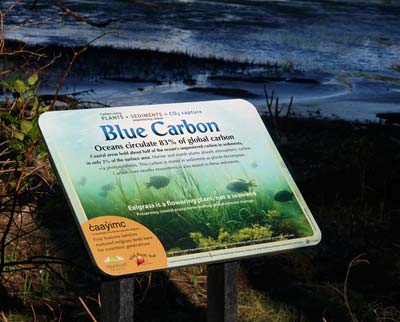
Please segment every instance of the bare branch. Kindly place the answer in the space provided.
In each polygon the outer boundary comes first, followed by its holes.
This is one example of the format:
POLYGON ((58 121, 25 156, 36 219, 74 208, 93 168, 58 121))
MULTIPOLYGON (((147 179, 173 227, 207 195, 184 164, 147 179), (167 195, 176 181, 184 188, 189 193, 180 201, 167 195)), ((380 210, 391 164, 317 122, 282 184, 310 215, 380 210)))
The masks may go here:
MULTIPOLYGON (((25 49, 25 47, 27 46, 23 45, 18 49, 14 50, 6 50, 0 47, 0 51, 1 55, 14 56, 14 55, 23 54, 28 54, 34 56, 38 58, 41 58, 45 56, 45 54, 43 54, 25 49)), ((3 43, 2 45, 4 45, 3 43)))
POLYGON ((102 22, 95 22, 87 18, 80 15, 63 4, 62 1, 58 0, 53 0, 54 4, 58 7, 64 12, 77 20, 88 24, 95 27, 105 27, 114 21, 110 19, 106 21, 102 22))
POLYGON ((51 61, 44 65, 38 68, 37 72, 40 72, 46 69, 52 65, 53 65, 55 61, 61 57, 62 57, 62 55, 60 52, 58 55, 54 56, 51 60, 51 61))
POLYGON ((367 264, 371 263, 367 260, 362 258, 366 254, 360 254, 350 261, 350 262, 347 269, 344 282, 343 291, 342 291, 335 287, 331 286, 331 288, 337 292, 343 297, 344 303, 351 318, 351 322, 359 322, 351 307, 349 299, 348 288, 350 273, 352 268, 358 265, 363 263, 367 264))
POLYGON ((0 12, 0 14, 3 18, 4 17, 20 2, 22 1, 20 0, 16 0, 6 9, 7 10, 3 13, 0 12))
POLYGON ((288 118, 290 115, 291 109, 293 102, 293 97, 292 95, 289 103, 289 104, 287 108, 286 118, 288 118))
POLYGON ((274 96, 274 90, 272 90, 271 97, 269 95, 267 90, 267 86, 265 84, 264 86, 264 90, 266 101, 267 109, 268 107, 269 116, 272 117, 273 115, 271 107, 272 107, 274 96))
POLYGON ((3 311, 0 311, 0 315, 2 318, 4 322, 9 322, 9 321, 5 315, 3 311))
POLYGON ((10 231, 13 221, 13 217, 17 206, 18 192, 16 192, 13 201, 12 210, 4 231, 2 236, 0 240, 0 275, 2 274, 7 263, 6 262, 5 254, 6 252, 6 242, 8 234, 10 231))
MULTIPOLYGON (((6 262, 3 267, 11 267, 28 266, 31 268, 40 265, 58 264, 63 265, 67 265, 78 268, 79 269, 86 272, 97 275, 97 272, 86 267, 84 267, 79 264, 65 258, 58 257, 52 256, 33 256, 25 260, 6 262)), ((24 269, 23 267, 20 269, 24 269)))
POLYGON ((89 42, 82 48, 78 51, 73 50, 73 55, 68 65, 56 87, 56 90, 54 98, 51 104, 51 109, 53 109, 55 104, 57 101, 59 94, 60 91, 67 77, 70 73, 72 69, 72 67, 78 57, 86 51, 88 50, 88 49, 94 42, 103 37, 108 33, 104 32, 89 42))
POLYGON ((93 322, 97 322, 97 321, 93 314, 82 298, 81 296, 78 296, 78 298, 80 302, 92 320, 93 322))

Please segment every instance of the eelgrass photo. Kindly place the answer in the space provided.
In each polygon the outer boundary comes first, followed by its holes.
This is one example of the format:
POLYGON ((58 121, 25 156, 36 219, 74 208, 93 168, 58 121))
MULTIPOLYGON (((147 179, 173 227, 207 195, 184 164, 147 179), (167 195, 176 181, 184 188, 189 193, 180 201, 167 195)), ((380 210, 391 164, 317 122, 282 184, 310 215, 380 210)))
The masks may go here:
POLYGON ((103 185, 97 191, 85 190, 85 185, 79 185, 78 190, 83 207, 89 219, 99 216, 114 215, 128 218, 140 222, 156 234, 170 255, 180 255, 179 250, 197 249, 197 252, 228 248, 295 238, 311 237, 314 233, 291 189, 282 174, 277 173, 255 178, 251 176, 251 168, 247 171, 243 168, 226 169, 205 168, 201 170, 187 170, 182 167, 180 170, 158 174, 138 175, 133 174, 115 178, 113 182, 103 185), (128 211, 129 205, 154 205, 140 211, 128 211), (275 180, 267 180, 275 175, 275 180), (209 175, 205 176, 206 171, 209 175))

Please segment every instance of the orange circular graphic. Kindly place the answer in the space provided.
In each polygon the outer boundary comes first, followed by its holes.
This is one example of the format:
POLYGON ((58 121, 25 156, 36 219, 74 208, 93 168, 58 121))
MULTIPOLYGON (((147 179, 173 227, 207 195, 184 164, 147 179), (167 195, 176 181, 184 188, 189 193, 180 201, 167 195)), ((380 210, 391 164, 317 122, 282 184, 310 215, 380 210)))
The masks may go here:
POLYGON ((155 234, 141 224, 132 220, 123 217, 113 216, 101 216, 87 221, 81 225, 84 234, 92 255, 98 267, 105 273, 109 275, 116 276, 167 268, 167 258, 165 250, 163 246, 155 234))

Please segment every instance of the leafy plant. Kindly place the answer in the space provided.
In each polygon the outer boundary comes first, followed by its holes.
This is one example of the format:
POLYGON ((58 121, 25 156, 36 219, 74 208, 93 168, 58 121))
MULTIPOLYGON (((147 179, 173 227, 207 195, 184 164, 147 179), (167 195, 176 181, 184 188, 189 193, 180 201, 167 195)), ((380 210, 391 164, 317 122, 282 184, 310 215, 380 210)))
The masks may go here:
POLYGON ((0 276, 10 259, 5 256, 7 248, 14 248, 21 236, 8 242, 10 233, 15 225, 14 217, 20 210, 20 200, 25 193, 31 191, 40 185, 41 180, 36 180, 39 176, 34 175, 47 166, 44 147, 39 140, 38 119, 41 113, 47 111, 49 107, 41 105, 37 93, 38 88, 40 84, 38 74, 34 73, 25 80, 15 77, 8 81, 0 81, 4 93, 3 99, 0 103, 0 136, 3 142, 0 147, 0 193, 1 215, 4 225, 0 239, 0 276))
POLYGON ((0 121, 1 131, 7 138, 11 140, 11 147, 17 154, 17 161, 22 160, 21 152, 25 151, 29 146, 36 142, 39 136, 38 119, 41 114, 50 108, 47 106, 41 106, 37 93, 39 84, 38 74, 34 73, 25 81, 15 77, 8 81, 0 81, 0 85, 4 87, 7 91, 3 101, 0 117, 0 121), (12 94, 13 100, 9 99, 12 94))

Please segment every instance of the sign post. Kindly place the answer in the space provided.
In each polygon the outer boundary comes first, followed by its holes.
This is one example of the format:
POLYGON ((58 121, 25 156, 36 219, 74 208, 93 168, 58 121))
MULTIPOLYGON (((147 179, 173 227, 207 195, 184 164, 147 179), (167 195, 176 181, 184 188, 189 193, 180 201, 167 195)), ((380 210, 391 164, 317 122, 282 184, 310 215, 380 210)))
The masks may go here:
POLYGON ((120 279, 106 280, 102 281, 100 293, 101 303, 101 322, 134 322, 134 278, 129 277, 120 279))
MULTIPOLYGON (((97 268, 106 276, 121 277, 142 272, 182 267, 188 265, 222 263, 317 244, 321 237, 320 231, 254 106, 242 99, 172 104, 47 112, 40 117, 39 124, 53 163, 90 255, 97 268)), ((209 267, 211 284, 222 283, 218 267, 224 267, 224 275, 234 274, 229 263, 209 267)))
MULTIPOLYGON (((207 322, 233 322, 237 321, 237 262, 228 262, 230 263, 211 264, 207 265, 207 322)), ((107 280, 101 282, 101 322, 134 322, 134 278, 130 278, 107 280)))
POLYGON ((237 321, 237 262, 228 262, 230 263, 214 264, 207 265, 207 322, 233 322, 237 321))

